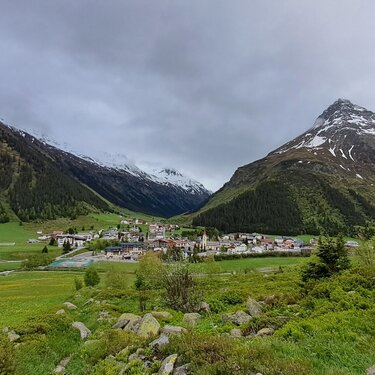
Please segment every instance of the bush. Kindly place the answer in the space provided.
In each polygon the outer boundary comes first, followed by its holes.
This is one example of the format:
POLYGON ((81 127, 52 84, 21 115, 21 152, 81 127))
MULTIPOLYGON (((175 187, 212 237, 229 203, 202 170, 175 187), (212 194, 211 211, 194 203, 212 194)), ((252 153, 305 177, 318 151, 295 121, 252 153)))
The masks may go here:
POLYGON ((243 296, 242 296, 235 292, 229 292, 221 296, 221 298, 220 298, 222 302, 230 305, 234 305, 241 304, 244 300, 243 296))
POLYGON ((52 257, 47 254, 43 253, 44 254, 38 254, 32 255, 22 263, 22 268, 26 270, 31 270, 42 266, 46 266, 50 264, 52 260, 52 257))
POLYGON ((48 254, 48 247, 46 246, 45 245, 43 249, 42 250, 43 255, 44 254, 48 254))
POLYGON ((100 280, 100 277, 96 269, 92 267, 89 267, 85 272, 84 279, 85 285, 93 287, 99 284, 100 280))
POLYGON ((81 279, 77 277, 75 277, 74 280, 74 286, 76 291, 80 290, 81 288, 82 290, 83 284, 83 283, 81 279))
POLYGON ((12 344, 10 343, 6 334, 1 333, 0 336, 0 375, 4 375, 9 374, 13 372, 15 366, 14 353, 14 349, 12 344))
POLYGON ((123 270, 118 269, 114 267, 112 267, 106 272, 106 276, 105 283, 107 287, 111 287, 119 290, 123 290, 126 288, 127 282, 127 275, 125 271, 123 270))

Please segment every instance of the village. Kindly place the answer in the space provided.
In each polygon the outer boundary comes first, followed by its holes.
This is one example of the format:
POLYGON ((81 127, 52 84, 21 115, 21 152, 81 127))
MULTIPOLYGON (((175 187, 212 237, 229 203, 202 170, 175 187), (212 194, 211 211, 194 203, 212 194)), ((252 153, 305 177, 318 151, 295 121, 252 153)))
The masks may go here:
MULTIPOLYGON (((37 239, 30 239, 28 243, 43 242, 56 245, 60 248, 67 250, 59 259, 70 253, 77 252, 76 259, 96 261, 138 261, 148 250, 159 254, 164 259, 171 257, 175 260, 193 259, 197 261, 203 260, 207 257, 235 258, 236 257, 277 255, 286 256, 309 256, 319 242, 316 238, 312 238, 306 243, 300 239, 287 236, 280 236, 272 237, 257 233, 242 233, 216 234, 210 237, 207 231, 203 229, 181 228, 176 224, 170 224, 155 222, 148 222, 143 219, 121 219, 118 225, 107 230, 103 229, 96 231, 73 233, 72 229, 66 233, 62 231, 54 231, 49 234, 44 234, 39 230, 37 239), (99 240, 107 246, 96 251, 76 251, 90 248, 89 244, 99 240)), ((346 241, 347 247, 357 247, 358 243, 354 241, 346 241)))

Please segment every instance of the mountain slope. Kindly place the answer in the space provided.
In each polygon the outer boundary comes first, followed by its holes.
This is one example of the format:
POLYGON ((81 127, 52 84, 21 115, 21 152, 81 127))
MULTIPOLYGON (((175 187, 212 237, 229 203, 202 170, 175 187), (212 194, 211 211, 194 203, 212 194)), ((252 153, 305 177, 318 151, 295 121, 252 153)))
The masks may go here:
MULTIPOLYGON (((164 170, 156 175, 149 175, 135 166, 123 163, 120 156, 109 159, 104 162, 98 162, 91 158, 76 155, 58 148, 25 132, 0 123, 0 194, 5 201, 9 201, 12 209, 21 220, 32 220, 38 218, 52 218, 58 216, 70 216, 87 212, 88 206, 95 207, 102 210, 109 210, 108 205, 100 196, 117 205, 135 211, 158 216, 170 216, 196 209, 210 194, 201 184, 173 170, 164 170), (116 159, 121 162, 116 163, 116 159)), ((0 206, 0 222, 4 215, 2 206, 0 206)))
POLYGON ((282 146, 262 159, 239 168, 228 183, 224 185, 194 217, 193 223, 197 225, 215 226, 226 231, 238 230, 291 233, 318 233, 322 231, 334 234, 339 232, 352 233, 354 225, 364 225, 367 221, 375 218, 375 187, 375 114, 346 100, 339 99, 325 110, 317 119, 312 128, 300 136, 282 146))

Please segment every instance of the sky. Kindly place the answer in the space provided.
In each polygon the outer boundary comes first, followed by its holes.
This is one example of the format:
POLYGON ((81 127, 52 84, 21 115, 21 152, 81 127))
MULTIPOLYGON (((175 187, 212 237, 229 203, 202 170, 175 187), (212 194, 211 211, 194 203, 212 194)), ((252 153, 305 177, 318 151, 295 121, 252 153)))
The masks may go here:
POLYGON ((0 17, 0 117, 13 126, 45 136, 89 156, 97 156, 104 152, 125 155, 131 162, 148 171, 164 167, 174 168, 196 179, 213 191, 221 187, 238 167, 260 158, 310 128, 319 114, 338 98, 346 98, 371 110, 375 110, 375 24, 373 20, 375 5, 374 0, 225 0, 1 0, 0 17))

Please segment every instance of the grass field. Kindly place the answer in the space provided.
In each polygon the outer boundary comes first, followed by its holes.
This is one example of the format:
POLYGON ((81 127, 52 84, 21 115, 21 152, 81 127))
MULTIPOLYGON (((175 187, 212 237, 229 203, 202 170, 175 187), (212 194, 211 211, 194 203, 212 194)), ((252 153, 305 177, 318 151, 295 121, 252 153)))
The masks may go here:
POLYGON ((5 271, 12 270, 16 270, 20 268, 22 264, 22 262, 0 262, 0 272, 5 271))
POLYGON ((54 271, 44 272, 39 271, 37 272, 16 272, 4 277, 0 278, 0 313, 0 327, 6 325, 13 326, 18 324, 30 317, 50 312, 55 312, 61 305, 73 292, 73 285, 74 277, 82 275, 81 273, 73 272, 52 272, 54 271))

